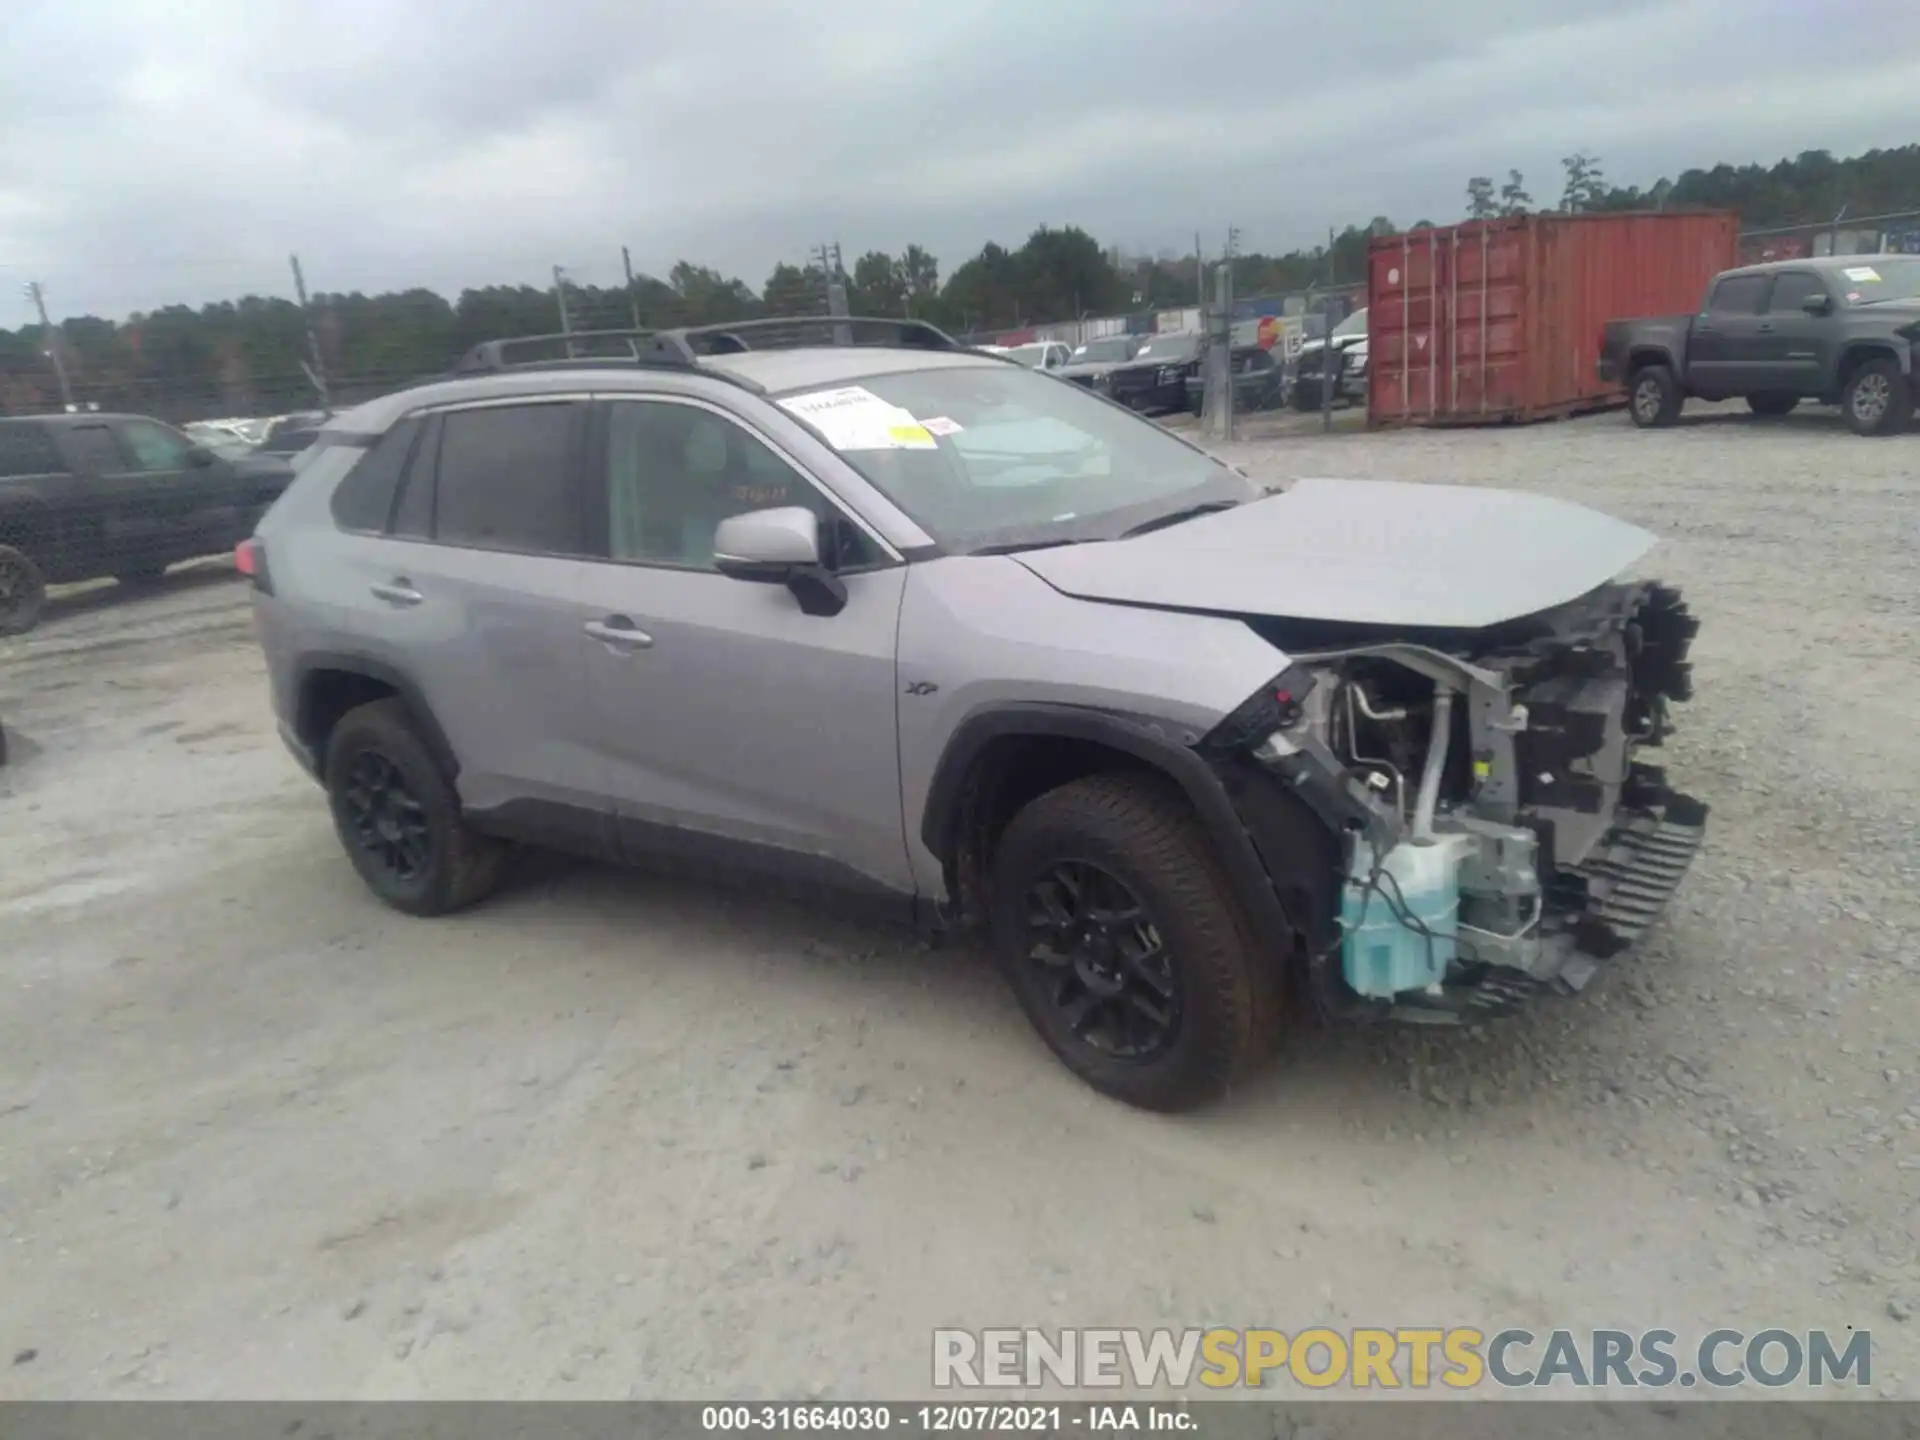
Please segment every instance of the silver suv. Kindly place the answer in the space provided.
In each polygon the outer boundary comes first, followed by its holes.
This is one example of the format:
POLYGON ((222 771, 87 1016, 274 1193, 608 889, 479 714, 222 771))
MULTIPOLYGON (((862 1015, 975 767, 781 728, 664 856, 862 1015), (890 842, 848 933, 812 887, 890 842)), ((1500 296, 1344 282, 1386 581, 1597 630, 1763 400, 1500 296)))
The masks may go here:
POLYGON ((1657 915, 1699 845, 1706 812, 1637 757, 1667 732, 1669 702, 1686 698, 1693 622, 1672 589, 1613 579, 1653 543, 1646 533, 1571 504, 1529 495, 1415 484, 1305 480, 1271 493, 1168 432, 1081 388, 968 349, 916 322, 850 320, 486 343, 448 379, 372 402, 329 422, 283 498, 242 548, 283 736, 327 792, 342 844, 369 888, 402 911, 434 916, 493 891, 519 842, 865 898, 938 930, 986 928, 1018 998, 1049 1047, 1094 1087, 1132 1103, 1171 1110, 1217 1094, 1275 1039, 1286 1007, 1344 1020, 1472 1021, 1544 991, 1575 989, 1657 915))

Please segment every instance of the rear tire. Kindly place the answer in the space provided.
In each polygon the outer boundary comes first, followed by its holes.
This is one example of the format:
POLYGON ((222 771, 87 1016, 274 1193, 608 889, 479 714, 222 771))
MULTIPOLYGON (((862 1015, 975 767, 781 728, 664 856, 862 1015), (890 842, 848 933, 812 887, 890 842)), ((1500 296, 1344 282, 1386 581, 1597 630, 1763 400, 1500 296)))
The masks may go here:
POLYGON ((1768 393, 1747 396, 1747 403, 1755 415, 1767 418, 1776 418, 1783 417, 1795 409, 1799 402, 1799 396, 1768 393))
POLYGON ((1909 379, 1891 357, 1865 360, 1851 375, 1842 392, 1841 405, 1849 427, 1858 435, 1876 437, 1899 433, 1909 427, 1916 403, 1909 379))
POLYGON ((1073 781, 1034 800, 1009 823, 992 860, 994 946, 1018 1001, 1051 1050, 1094 1089, 1132 1105, 1165 1112, 1191 1108, 1219 1095, 1270 1047, 1276 1029, 1283 975, 1280 963, 1260 957, 1203 830, 1176 791, 1152 778, 1108 774, 1073 781))
POLYGON ((22 550, 6 545, 0 545, 0 637, 23 634, 35 628, 41 617, 46 599, 46 584, 44 574, 32 558, 22 550))
POLYGON ((472 905, 499 888, 509 854, 506 844, 477 834, 463 820, 455 790, 415 728, 403 703, 389 698, 358 707, 339 719, 330 736, 323 773, 338 836, 359 876, 378 897, 398 910, 417 916, 441 915, 472 905))
POLYGON ((1635 425, 1641 428, 1657 428, 1670 425, 1678 418, 1684 398, 1671 368, 1664 364, 1645 365, 1634 372, 1628 388, 1630 412, 1635 425))

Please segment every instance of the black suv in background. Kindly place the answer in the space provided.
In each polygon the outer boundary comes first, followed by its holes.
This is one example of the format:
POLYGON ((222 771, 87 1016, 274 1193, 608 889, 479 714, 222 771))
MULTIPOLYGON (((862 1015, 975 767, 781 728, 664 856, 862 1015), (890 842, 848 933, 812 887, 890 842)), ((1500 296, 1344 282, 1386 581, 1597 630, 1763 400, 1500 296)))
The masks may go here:
POLYGON ((1849 427, 1861 435, 1887 435, 1906 429, 1916 408, 1915 362, 1920 336, 1920 257, 1868 255, 1778 262, 1726 271, 1711 282, 1698 314, 1615 321, 1604 327, 1598 374, 1608 384, 1625 384, 1634 423, 1644 428, 1671 424, 1688 396, 1711 400, 1741 397, 1761 416, 1784 416, 1803 399, 1840 404, 1849 427))
POLYGON ((1115 365, 1093 379, 1094 388, 1127 407, 1145 415, 1165 415, 1187 409, 1187 377, 1198 373, 1205 337, 1200 331, 1149 335, 1127 363, 1115 365))
POLYGON ((38 623, 48 585, 113 576, 130 585, 155 580, 173 562, 230 551, 252 528, 292 475, 249 476, 170 426, 146 417, 88 413, 0 420, 0 635, 23 633, 38 623))

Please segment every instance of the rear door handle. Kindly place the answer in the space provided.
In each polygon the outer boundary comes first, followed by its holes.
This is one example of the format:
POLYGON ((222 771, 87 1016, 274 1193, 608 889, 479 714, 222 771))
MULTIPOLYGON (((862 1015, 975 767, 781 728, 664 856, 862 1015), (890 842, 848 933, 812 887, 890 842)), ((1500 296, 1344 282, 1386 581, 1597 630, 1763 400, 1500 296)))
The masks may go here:
POLYGON ((608 617, 605 621, 588 621, 583 626, 584 633, 594 639, 622 651, 631 651, 651 648, 654 642, 652 636, 637 627, 629 617, 616 615, 608 617))
POLYGON ((409 607, 422 603, 425 597, 413 587, 410 581, 401 576, 389 583, 376 583, 369 587, 373 595, 392 604, 409 607))
POLYGON ((1757 327, 1760 333, 1773 333, 1774 326, 1769 322, 1761 322, 1757 327))

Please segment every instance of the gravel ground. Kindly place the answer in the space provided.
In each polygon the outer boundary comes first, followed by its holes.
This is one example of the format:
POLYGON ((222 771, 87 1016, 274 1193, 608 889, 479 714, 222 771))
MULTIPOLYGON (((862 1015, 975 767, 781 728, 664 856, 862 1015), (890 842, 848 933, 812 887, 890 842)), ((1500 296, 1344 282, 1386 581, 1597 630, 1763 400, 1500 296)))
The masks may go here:
POLYGON ((979 957, 785 906, 556 859, 472 915, 411 922, 373 903, 337 852, 319 796, 274 740, 242 591, 215 566, 175 573, 160 595, 128 602, 109 587, 64 597, 40 632, 0 644, 0 712, 14 749, 0 795, 0 1397, 920 1395, 928 1391, 935 1324, 1628 1326, 1871 1329, 1875 1392, 1919 1398, 1920 882, 1916 857, 1916 439, 1857 441, 1824 412, 1768 424, 1705 409, 1671 432, 1638 434, 1619 416, 1496 432, 1309 435, 1241 443, 1231 456, 1258 477, 1321 474, 1513 485, 1591 503, 1661 535, 1649 572, 1682 584, 1705 625, 1669 768, 1716 811, 1708 847, 1666 922, 1583 996, 1476 1033, 1296 1030, 1271 1070, 1213 1110, 1174 1120, 1133 1113, 1091 1095, 1045 1054, 979 957))

